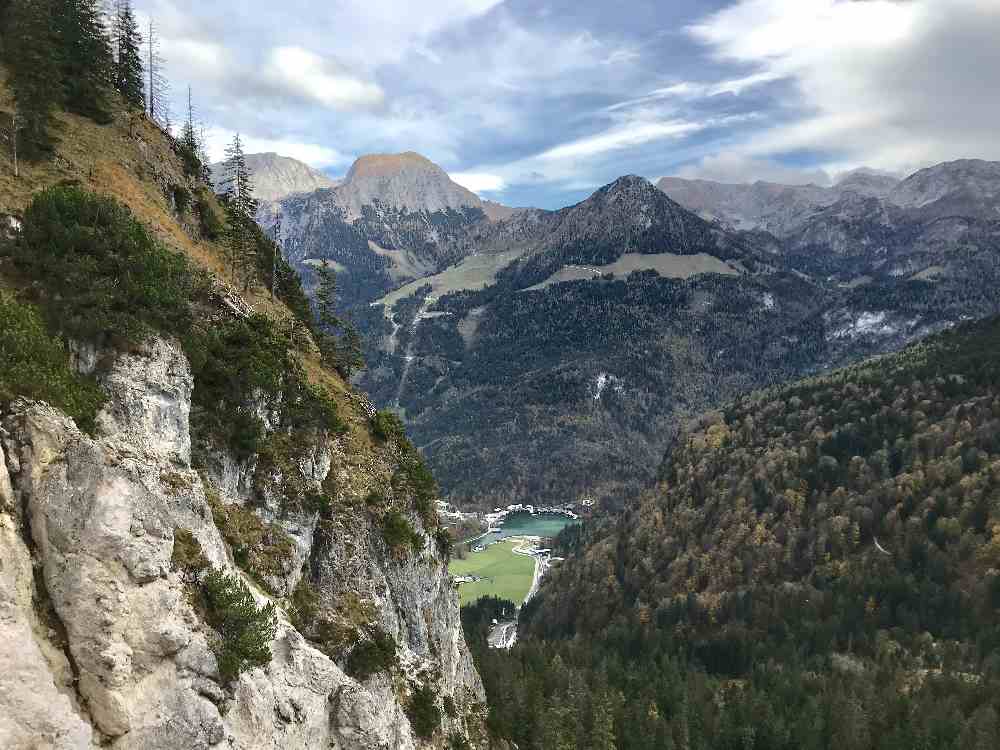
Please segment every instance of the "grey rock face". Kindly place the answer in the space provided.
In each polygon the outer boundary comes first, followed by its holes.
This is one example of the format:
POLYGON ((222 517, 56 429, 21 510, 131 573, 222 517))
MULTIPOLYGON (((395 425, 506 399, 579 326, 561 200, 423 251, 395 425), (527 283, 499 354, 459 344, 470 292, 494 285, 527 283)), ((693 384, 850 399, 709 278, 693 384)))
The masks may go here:
MULTIPOLYGON (((246 154, 246 161, 253 180, 255 196, 262 201, 277 201, 294 194, 311 192, 318 189, 336 186, 337 181, 297 160, 272 153, 246 154)), ((226 177, 224 165, 220 163, 211 166, 212 177, 216 190, 223 191, 226 177)))
MULTIPOLYGON (((0 718, 0 747, 13 750, 82 750, 100 745, 124 750, 310 748, 414 748, 426 746, 412 732, 403 707, 412 682, 433 679, 438 694, 452 696, 467 716, 484 695, 462 637, 455 595, 432 545, 421 559, 398 561, 389 556, 380 537, 360 519, 351 538, 334 536, 328 551, 314 549, 315 519, 300 520, 302 553, 320 563, 330 592, 348 592, 371 603, 382 625, 401 644, 398 672, 359 683, 294 629, 280 608, 270 664, 244 673, 232 685, 221 685, 211 645, 213 635, 192 609, 185 583, 171 565, 175 529, 191 530, 213 566, 240 576, 213 521, 201 476, 190 467, 191 441, 188 425, 192 379, 185 357, 174 343, 154 339, 137 353, 119 355, 103 381, 110 398, 99 416, 97 436, 85 435, 59 411, 39 402, 16 401, 2 419, 0 462, 0 718)), ((318 477, 338 466, 348 487, 369 481, 341 447, 332 446, 310 458, 310 469, 318 477)), ((447 720, 443 732, 464 731, 460 720, 447 720)), ((259 603, 269 598, 249 582, 259 603)))

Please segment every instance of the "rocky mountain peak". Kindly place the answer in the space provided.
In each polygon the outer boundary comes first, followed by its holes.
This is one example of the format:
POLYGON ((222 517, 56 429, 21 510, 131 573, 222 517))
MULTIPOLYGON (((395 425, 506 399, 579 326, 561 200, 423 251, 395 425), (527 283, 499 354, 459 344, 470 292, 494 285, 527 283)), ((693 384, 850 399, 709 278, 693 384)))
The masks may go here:
MULTIPOLYGON (((311 192, 317 189, 333 187, 339 183, 325 174, 298 160, 271 152, 246 155, 247 165, 252 175, 256 197, 262 201, 277 201, 294 194, 311 192)), ((215 190, 221 190, 225 178, 224 163, 217 163, 210 166, 215 190)))
POLYGON ((869 168, 862 167, 848 172, 841 176, 835 184, 835 189, 841 191, 850 191, 864 195, 883 197, 893 190, 900 182, 898 178, 869 168))
POLYGON ((904 180, 887 196, 891 202, 905 208, 920 208, 945 200, 953 200, 962 196, 974 197, 977 202, 985 207, 987 215, 1000 216, 997 210, 1000 205, 1000 162, 975 159, 963 159, 939 164, 920 170, 904 180))
POLYGON ((398 154, 377 154, 365 155, 357 159, 350 169, 343 183, 337 190, 338 197, 350 216, 361 216, 362 207, 378 202, 384 206, 413 212, 422 211, 432 212, 465 207, 482 207, 482 201, 472 192, 452 181, 442 168, 416 152, 405 152, 398 154))

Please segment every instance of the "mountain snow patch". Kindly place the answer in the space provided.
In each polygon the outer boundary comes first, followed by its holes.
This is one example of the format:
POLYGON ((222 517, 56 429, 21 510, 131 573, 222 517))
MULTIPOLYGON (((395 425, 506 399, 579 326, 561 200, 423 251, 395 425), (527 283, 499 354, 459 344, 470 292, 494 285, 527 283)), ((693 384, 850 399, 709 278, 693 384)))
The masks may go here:
POLYGON ((609 386, 617 393, 622 393, 624 389, 624 381, 620 378, 614 375, 602 372, 598 374, 594 384, 594 391, 593 400, 598 401, 609 386))
POLYGON ((773 294, 769 293, 765 293, 763 296, 762 301, 764 308, 768 310, 773 310, 775 307, 775 300, 773 294))

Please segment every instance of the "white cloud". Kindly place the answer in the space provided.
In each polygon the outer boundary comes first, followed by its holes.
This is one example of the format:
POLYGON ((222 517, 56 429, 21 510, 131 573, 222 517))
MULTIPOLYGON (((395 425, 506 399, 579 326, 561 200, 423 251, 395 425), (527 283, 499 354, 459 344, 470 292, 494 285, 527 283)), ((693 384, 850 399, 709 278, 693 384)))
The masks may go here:
POLYGON ((295 46, 285 46, 272 49, 269 63, 264 74, 273 84, 295 92, 301 96, 326 106, 341 109, 363 108, 378 105, 384 100, 384 92, 377 84, 361 80, 344 71, 332 61, 303 48, 295 46))
POLYGON ((1000 67, 1000 3, 995 0, 865 0, 741 0, 689 27, 689 33, 707 46, 716 59, 754 68, 752 76, 789 80, 797 92, 797 101, 782 101, 784 107, 794 107, 802 115, 750 137, 735 149, 747 157, 768 157, 796 151, 822 151, 839 167, 863 164, 894 171, 908 171, 934 162, 963 157, 1000 158, 1000 145, 994 125, 1000 118, 1000 97, 996 96, 996 72, 1000 67))
POLYGON ((503 190, 507 185, 506 181, 502 176, 485 172, 454 172, 449 174, 450 178, 458 184, 475 193, 490 192, 498 192, 503 190))
POLYGON ((538 155, 538 159, 544 161, 558 161, 590 157, 614 150, 631 147, 666 138, 678 138, 701 129, 702 124, 677 120, 660 122, 635 122, 614 128, 598 135, 583 138, 551 148, 538 155))
MULTIPOLYGON (((272 152, 299 160, 317 169, 348 164, 352 159, 331 148, 317 144, 281 139, 261 138, 241 133, 241 139, 245 153, 261 153, 272 152)), ((205 134, 207 151, 212 162, 222 161, 225 157, 225 151, 232 141, 235 132, 219 128, 210 128, 205 134)))

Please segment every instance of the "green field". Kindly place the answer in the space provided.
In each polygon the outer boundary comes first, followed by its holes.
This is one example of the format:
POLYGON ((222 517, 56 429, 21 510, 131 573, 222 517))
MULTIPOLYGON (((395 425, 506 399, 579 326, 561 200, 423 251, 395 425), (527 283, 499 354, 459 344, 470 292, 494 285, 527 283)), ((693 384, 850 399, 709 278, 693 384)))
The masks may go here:
POLYGON ((488 579, 472 583, 464 583, 459 585, 460 603, 464 605, 472 602, 483 596, 490 595, 510 600, 518 604, 522 602, 530 589, 534 571, 534 560, 530 556, 514 554, 512 551, 516 544, 512 539, 488 546, 483 552, 470 553, 465 560, 453 559, 449 566, 449 573, 454 576, 467 575, 476 575, 488 579))

